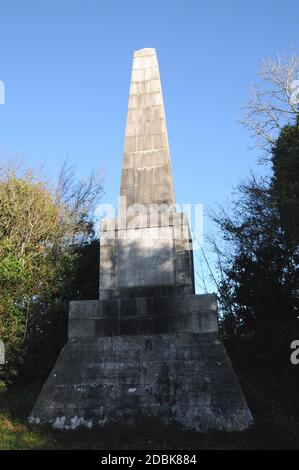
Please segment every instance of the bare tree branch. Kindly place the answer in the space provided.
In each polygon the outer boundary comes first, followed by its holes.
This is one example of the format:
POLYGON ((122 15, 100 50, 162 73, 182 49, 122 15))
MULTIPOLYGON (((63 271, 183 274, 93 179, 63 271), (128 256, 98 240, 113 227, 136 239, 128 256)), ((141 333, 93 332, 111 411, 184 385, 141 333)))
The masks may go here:
POLYGON ((104 193, 103 186, 104 173, 101 171, 95 172, 93 169, 90 174, 85 178, 77 179, 76 169, 74 165, 69 163, 67 158, 64 163, 59 174, 55 195, 57 201, 61 204, 67 205, 73 216, 79 220, 83 217, 89 216, 91 219, 96 205, 104 193))
POLYGON ((285 125, 294 123, 299 115, 299 101, 298 97, 299 85, 297 90, 296 85, 299 78, 299 57, 293 53, 289 58, 286 54, 280 54, 276 60, 268 59, 263 61, 262 67, 259 73, 260 80, 259 84, 255 84, 251 89, 251 99, 243 108, 243 117, 238 121, 250 131, 255 140, 255 146, 261 147, 265 152, 261 160, 268 160, 272 148, 280 131, 285 125))

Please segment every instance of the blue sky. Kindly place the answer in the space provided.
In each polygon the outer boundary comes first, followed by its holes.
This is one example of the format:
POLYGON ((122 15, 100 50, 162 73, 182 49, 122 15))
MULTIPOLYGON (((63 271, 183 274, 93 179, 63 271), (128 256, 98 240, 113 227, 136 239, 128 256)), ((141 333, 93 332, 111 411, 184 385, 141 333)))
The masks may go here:
POLYGON ((53 180, 67 155, 77 167, 80 175, 86 174, 93 168, 104 167, 106 172, 105 187, 105 202, 116 202, 119 188, 129 85, 133 50, 145 47, 156 47, 160 67, 174 176, 177 203, 203 203, 206 208, 212 209, 216 203, 225 203, 234 185, 248 174, 249 167, 262 171, 257 165, 257 151, 248 150, 251 144, 250 135, 235 122, 240 114, 239 107, 249 99, 249 85, 255 81, 262 59, 292 49, 298 52, 298 34, 299 5, 297 0, 210 0, 167 0, 161 1, 109 0, 2 0, 0 6, 0 79, 6 83, 6 104, 0 106, 0 158, 23 156, 29 165, 38 166, 44 163, 44 170, 53 180))

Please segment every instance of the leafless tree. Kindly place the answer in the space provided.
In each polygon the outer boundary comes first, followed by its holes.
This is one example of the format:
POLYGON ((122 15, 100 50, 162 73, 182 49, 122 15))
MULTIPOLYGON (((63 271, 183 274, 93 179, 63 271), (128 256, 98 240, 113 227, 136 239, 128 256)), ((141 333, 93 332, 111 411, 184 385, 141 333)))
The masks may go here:
POLYGON ((290 55, 280 54, 276 60, 268 59, 264 60, 259 75, 259 83, 252 86, 251 93, 251 99, 243 108, 243 116, 239 122, 249 129, 255 140, 256 145, 262 148, 264 152, 262 159, 267 160, 272 147, 281 129, 287 124, 296 122, 299 115, 299 57, 295 54, 290 55))
POLYGON ((98 203, 104 192, 103 187, 104 171, 95 172, 93 169, 87 177, 79 179, 77 177, 77 172, 75 166, 69 163, 68 159, 66 159, 62 167, 58 177, 58 180, 55 192, 56 199, 59 203, 67 205, 71 211, 74 217, 80 218, 87 215, 91 217, 97 203, 98 203))

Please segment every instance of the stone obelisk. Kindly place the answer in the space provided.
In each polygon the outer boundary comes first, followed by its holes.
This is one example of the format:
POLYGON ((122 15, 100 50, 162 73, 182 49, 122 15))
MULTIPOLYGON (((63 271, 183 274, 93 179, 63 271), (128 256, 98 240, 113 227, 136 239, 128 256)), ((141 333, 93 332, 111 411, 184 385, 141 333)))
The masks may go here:
POLYGON ((134 53, 127 118, 120 195, 126 197, 128 207, 135 203, 148 205, 153 203, 173 205, 175 201, 174 195, 169 148, 161 84, 157 58, 155 50, 147 48, 134 53))
POLYGON ((158 64, 155 49, 146 48, 135 52, 134 57, 129 99, 120 195, 122 202, 117 218, 103 220, 100 244, 100 273, 99 300, 70 302, 68 339, 31 413, 30 420, 35 423, 48 423, 57 428, 73 429, 81 425, 90 427, 115 422, 130 422, 151 416, 170 423, 175 422, 187 428, 199 430, 243 430, 251 424, 252 418, 233 368, 222 343, 218 338, 217 303, 215 294, 195 295, 194 286, 192 244, 187 217, 176 210, 166 124, 158 64))

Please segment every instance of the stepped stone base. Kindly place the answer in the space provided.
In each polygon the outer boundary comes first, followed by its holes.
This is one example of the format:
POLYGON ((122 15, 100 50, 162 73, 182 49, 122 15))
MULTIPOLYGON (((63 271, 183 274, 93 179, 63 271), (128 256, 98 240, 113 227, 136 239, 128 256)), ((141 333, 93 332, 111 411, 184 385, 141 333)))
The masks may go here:
MULTIPOLYGON (((100 304, 95 301, 72 303, 70 315, 70 338, 61 352, 56 364, 35 405, 30 417, 31 423, 48 424, 59 429, 73 429, 81 425, 89 427, 116 422, 132 423, 137 419, 147 416, 160 418, 167 423, 177 422, 187 428, 203 431, 212 430, 242 430, 247 428, 253 420, 244 398, 237 378, 222 343, 217 336, 216 310, 213 308, 215 296, 209 296, 187 296, 184 303, 186 310, 176 322, 172 321, 179 315, 172 311, 168 314, 171 320, 168 324, 161 322, 166 330, 169 323, 177 326, 177 331, 165 333, 144 334, 134 333, 123 335, 99 336, 103 323, 97 324, 100 304), (89 332, 87 336, 80 336, 80 324, 82 333, 89 332), (202 306, 196 315, 191 311, 202 306)), ((117 311, 120 316, 124 304, 119 301, 117 311)), ((164 298, 164 302, 153 300, 166 308, 168 298, 164 298)), ((124 325, 129 321, 130 315, 124 321, 124 325)), ((138 305, 146 305, 138 299, 138 305)), ((149 309, 148 316, 152 318, 149 309)))

